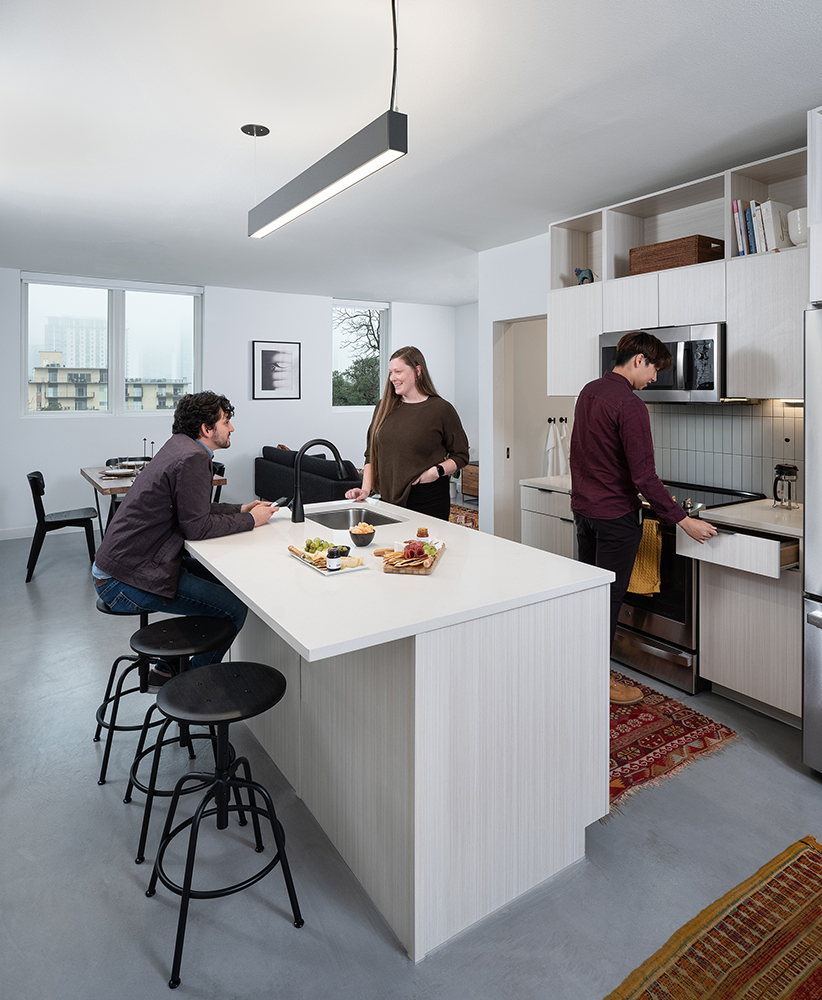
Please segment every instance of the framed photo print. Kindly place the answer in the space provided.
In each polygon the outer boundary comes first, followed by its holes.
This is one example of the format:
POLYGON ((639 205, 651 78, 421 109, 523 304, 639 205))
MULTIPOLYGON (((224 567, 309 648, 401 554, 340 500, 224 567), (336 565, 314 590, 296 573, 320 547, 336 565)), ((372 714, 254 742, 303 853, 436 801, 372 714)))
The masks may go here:
POLYGON ((300 343, 253 341, 252 377, 253 383, 253 399, 299 399, 301 395, 300 360, 300 343))

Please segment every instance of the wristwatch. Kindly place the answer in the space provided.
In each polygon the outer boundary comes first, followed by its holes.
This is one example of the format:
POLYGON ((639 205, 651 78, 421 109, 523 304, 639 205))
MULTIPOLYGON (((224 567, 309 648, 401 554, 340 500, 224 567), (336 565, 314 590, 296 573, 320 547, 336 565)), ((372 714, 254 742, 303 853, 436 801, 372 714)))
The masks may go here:
POLYGON ((445 471, 442 465, 438 464, 435 468, 436 468, 438 475, 440 478, 446 475, 445 471))

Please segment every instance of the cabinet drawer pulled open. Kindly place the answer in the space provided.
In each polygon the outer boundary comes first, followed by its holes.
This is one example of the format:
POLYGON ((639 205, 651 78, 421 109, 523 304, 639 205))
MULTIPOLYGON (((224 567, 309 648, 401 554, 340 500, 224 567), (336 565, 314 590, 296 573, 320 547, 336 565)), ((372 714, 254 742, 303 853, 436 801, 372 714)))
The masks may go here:
POLYGON ((799 562, 799 542, 797 538, 756 533, 716 524, 718 535, 701 544, 681 532, 677 532, 677 553, 696 560, 773 578, 779 578, 783 570, 797 566, 799 562))

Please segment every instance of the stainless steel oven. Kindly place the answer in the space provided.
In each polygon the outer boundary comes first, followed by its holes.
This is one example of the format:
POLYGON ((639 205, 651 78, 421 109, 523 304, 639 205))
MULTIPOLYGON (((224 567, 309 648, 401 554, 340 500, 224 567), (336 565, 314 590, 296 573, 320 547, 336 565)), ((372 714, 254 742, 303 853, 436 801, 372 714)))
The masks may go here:
MULTIPOLYGON (((628 593, 623 603, 612 650, 612 658, 691 694, 699 690, 698 562, 676 553, 676 525, 661 525, 660 592, 651 596, 628 593)), ((706 486, 669 482, 665 486, 683 508, 692 512, 765 498, 764 494, 736 491, 706 486)), ((657 518, 646 504, 643 517, 657 518)))
MULTIPOLYGON (((724 364, 725 344, 725 326, 721 323, 658 328, 643 331, 654 335, 666 345, 674 361, 669 369, 659 372, 656 381, 645 387, 642 397, 649 402, 695 402, 710 403, 719 402, 725 394, 724 364)), ((614 368, 617 343, 628 331, 600 335, 600 369, 602 374, 614 368)))

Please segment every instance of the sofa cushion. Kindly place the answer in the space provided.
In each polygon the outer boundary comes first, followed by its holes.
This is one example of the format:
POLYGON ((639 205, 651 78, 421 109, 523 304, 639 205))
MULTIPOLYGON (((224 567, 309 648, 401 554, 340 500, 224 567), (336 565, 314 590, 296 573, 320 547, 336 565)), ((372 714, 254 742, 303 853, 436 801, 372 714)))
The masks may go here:
MULTIPOLYGON (((322 477, 327 479, 338 480, 339 476, 336 461, 312 456, 304 456, 301 465, 302 472, 322 477)), ((356 469, 350 461, 343 461, 344 474, 343 479, 360 479, 356 469)))
POLYGON ((262 450, 262 457, 277 464, 289 467, 293 467, 296 455, 296 452, 284 450, 274 447, 268 446, 264 446, 262 450))

